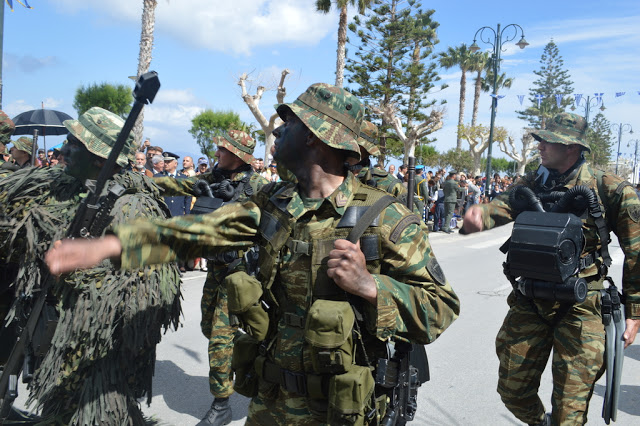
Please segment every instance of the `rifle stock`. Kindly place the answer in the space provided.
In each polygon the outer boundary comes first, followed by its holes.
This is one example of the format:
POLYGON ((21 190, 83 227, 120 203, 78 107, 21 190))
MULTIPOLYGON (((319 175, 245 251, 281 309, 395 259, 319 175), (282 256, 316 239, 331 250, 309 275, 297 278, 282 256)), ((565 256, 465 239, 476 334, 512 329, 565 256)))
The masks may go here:
MULTIPOLYGON (((160 86, 159 80, 156 72, 152 71, 140 76, 133 92, 134 104, 105 163, 101 169, 95 185, 86 185, 92 188, 87 197, 81 204, 67 233, 67 237, 74 238, 78 237, 87 238, 101 235, 103 226, 108 222, 101 220, 101 210, 114 203, 123 187, 116 188, 109 193, 101 203, 101 194, 108 180, 112 174, 117 158, 124 147, 128 136, 145 104, 152 103, 160 86), (101 226, 96 226, 97 221, 101 226)), ((12 350, 0 376, 0 420, 5 419, 9 413, 13 402, 17 396, 17 380, 22 371, 26 356, 30 350, 31 342, 35 332, 45 304, 49 290, 53 284, 55 278, 50 274, 46 274, 25 325, 19 333, 19 337, 12 350)))

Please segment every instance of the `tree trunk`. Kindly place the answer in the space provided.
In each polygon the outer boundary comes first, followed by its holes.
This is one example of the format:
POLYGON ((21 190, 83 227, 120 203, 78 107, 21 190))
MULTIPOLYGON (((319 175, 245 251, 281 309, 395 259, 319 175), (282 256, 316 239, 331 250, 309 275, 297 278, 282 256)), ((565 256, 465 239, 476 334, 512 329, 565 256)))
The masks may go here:
POLYGON ((346 5, 341 8, 340 13, 338 33, 337 59, 336 64, 336 78, 335 85, 338 87, 343 87, 344 73, 346 50, 347 28, 347 9, 346 5))
MULTIPOLYGON (((139 55, 138 64, 137 77, 140 77, 144 73, 148 72, 152 58, 152 54, 155 20, 155 9, 157 5, 157 0, 143 0, 142 24, 139 55)), ((142 140, 144 129, 143 121, 144 119, 144 108, 137 119, 133 129, 135 139, 134 143, 139 146, 142 140)))
POLYGON ((477 77, 475 83, 474 100, 473 105, 473 109, 471 125, 473 127, 475 127, 477 123, 477 117, 479 106, 479 100, 481 92, 482 78, 482 70, 477 71, 477 77))
POLYGON ((465 93, 466 91, 466 71, 462 69, 462 75, 460 81, 460 104, 459 115, 457 136, 456 149, 461 151, 462 145, 462 140, 460 134, 460 128, 464 123, 464 110, 466 99, 465 93))

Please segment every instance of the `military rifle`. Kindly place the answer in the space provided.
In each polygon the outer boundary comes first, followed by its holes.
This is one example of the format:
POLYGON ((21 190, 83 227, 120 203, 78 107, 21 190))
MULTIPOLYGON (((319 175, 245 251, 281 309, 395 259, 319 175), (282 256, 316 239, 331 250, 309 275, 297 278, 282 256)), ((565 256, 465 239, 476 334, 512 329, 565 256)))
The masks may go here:
MULTIPOLYGON (((119 184, 110 189, 106 197, 102 197, 102 192, 107 182, 112 175, 117 158, 124 147, 128 137, 144 105, 152 103, 160 86, 157 72, 151 71, 140 76, 133 91, 134 105, 105 163, 102 167, 96 181, 88 180, 86 185, 90 193, 82 202, 67 233, 68 238, 88 238, 100 236, 110 221, 109 213, 113 205, 124 189, 119 184)), ((57 321, 54 313, 48 307, 53 308, 45 303, 55 278, 49 274, 43 278, 41 287, 30 311, 24 327, 20 327, 19 336, 3 369, 0 378, 0 421, 9 415, 11 406, 17 395, 17 381, 24 367, 28 373, 23 375, 23 381, 28 381, 32 375, 31 368, 34 364, 30 359, 34 354, 45 353, 49 346, 57 321), (35 342, 36 337, 40 337, 46 341, 35 342)))

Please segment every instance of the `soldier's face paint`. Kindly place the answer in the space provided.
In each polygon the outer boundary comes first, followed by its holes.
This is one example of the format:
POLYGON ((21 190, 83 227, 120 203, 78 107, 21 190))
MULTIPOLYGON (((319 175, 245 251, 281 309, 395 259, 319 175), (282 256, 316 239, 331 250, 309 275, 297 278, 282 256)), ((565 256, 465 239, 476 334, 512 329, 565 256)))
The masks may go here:
POLYGON ((296 165, 300 165, 307 151, 306 146, 306 141, 310 132, 298 117, 294 113, 288 112, 285 123, 272 132, 276 138, 274 145, 275 147, 274 158, 278 163, 282 163, 288 170, 294 171, 296 165))
POLYGON ((83 144, 71 138, 70 137, 68 143, 63 146, 60 153, 64 156, 66 165, 65 172, 83 182, 89 178, 95 178, 99 171, 93 163, 94 157, 83 144))

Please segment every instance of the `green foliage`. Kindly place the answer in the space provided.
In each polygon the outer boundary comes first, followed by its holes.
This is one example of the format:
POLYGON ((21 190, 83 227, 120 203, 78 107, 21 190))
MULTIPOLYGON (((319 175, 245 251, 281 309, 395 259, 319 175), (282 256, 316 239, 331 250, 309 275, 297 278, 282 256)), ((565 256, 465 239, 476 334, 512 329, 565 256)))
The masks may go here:
POLYGON ((463 171, 467 173, 473 170, 474 164, 472 155, 470 151, 466 150, 458 150, 454 148, 444 153, 440 156, 439 165, 445 168, 450 168, 458 171, 459 172, 463 171))
POLYGON ((421 144, 417 144, 415 154, 416 160, 416 164, 422 164, 426 166, 433 167, 438 166, 440 159, 440 155, 435 148, 431 145, 421 144))
POLYGON ((529 100, 532 104, 532 106, 523 111, 518 111, 519 118, 527 121, 531 127, 539 129, 546 129, 546 121, 557 114, 565 111, 566 107, 572 104, 572 100, 566 96, 563 100, 560 107, 557 106, 555 95, 560 94, 567 95, 573 92, 572 83, 568 71, 563 69, 564 63, 556 44, 551 40, 545 47, 540 61, 541 65, 540 69, 533 72, 539 77, 534 83, 534 87, 529 90, 530 95, 529 100), (534 96, 540 93, 543 97, 540 107, 538 107, 537 99, 534 96))
POLYGON ((601 168, 605 167, 609 162, 609 160, 613 154, 612 150, 613 140, 612 141, 613 135, 610 126, 610 122, 606 119, 602 113, 598 113, 590 124, 586 134, 586 139, 591 149, 591 153, 585 155, 589 162, 594 166, 601 168))
MULTIPOLYGON (((357 15, 349 26, 350 31, 358 37, 359 41, 355 50, 355 57, 347 57, 347 79, 350 86, 348 90, 357 96, 368 106, 374 106, 396 104, 397 113, 407 129, 414 123, 428 119, 425 109, 432 107, 436 102, 429 93, 440 79, 436 72, 436 63, 433 59, 433 47, 438 41, 436 31, 439 25, 432 17, 434 10, 423 11, 418 1, 378 0, 374 8, 367 13, 363 19, 357 15)), ((383 160, 385 155, 400 156, 403 152, 390 152, 383 147, 383 160)), ((383 118, 381 131, 386 131, 390 128, 383 118)))
POLYGON ((132 89, 126 85, 120 84, 112 84, 104 82, 100 84, 95 83, 87 86, 81 86, 76 91, 73 106, 80 115, 93 107, 100 107, 110 111, 124 118, 125 118, 131 109, 133 100, 132 89))
POLYGON ((223 132, 233 129, 246 131, 252 133, 252 126, 249 126, 242 122, 238 114, 230 110, 224 111, 215 111, 207 109, 196 116, 192 119, 192 126, 189 132, 195 139, 201 150, 201 153, 209 158, 213 158, 216 150, 216 146, 213 142, 214 137, 222 135, 223 132))

